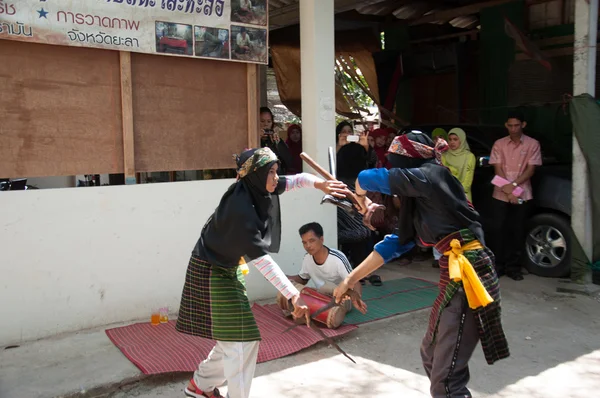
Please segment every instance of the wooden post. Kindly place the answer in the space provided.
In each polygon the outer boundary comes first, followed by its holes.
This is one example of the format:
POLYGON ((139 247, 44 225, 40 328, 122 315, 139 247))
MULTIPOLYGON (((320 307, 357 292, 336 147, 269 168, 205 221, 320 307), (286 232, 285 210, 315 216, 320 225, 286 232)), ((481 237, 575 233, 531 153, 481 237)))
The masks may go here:
POLYGON ((248 148, 255 148, 258 146, 259 128, 259 119, 258 117, 260 105, 259 106, 258 65, 254 64, 247 64, 247 90, 248 130, 248 148))
POLYGON ((120 67, 121 89, 122 111, 123 135, 124 166, 125 184, 130 185, 136 184, 135 162, 134 153, 134 130, 133 117, 132 94, 131 61, 131 56, 130 52, 120 51, 120 67))

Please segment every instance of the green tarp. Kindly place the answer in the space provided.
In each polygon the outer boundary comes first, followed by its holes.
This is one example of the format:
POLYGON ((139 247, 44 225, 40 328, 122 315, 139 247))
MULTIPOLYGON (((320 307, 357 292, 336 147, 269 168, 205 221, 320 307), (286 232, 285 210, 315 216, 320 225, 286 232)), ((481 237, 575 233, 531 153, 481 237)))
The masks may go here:
MULTIPOLYGON (((588 166, 589 174, 590 193, 592 202, 592 224, 593 254, 591 262, 594 263, 600 259, 600 233, 596 227, 600 227, 600 130, 600 106, 596 100, 588 94, 584 94, 573 98, 570 104, 570 110, 574 133, 579 143, 588 166)), ((589 263, 579 243, 575 238, 572 253, 572 279, 575 281, 582 281, 585 270, 589 263)))

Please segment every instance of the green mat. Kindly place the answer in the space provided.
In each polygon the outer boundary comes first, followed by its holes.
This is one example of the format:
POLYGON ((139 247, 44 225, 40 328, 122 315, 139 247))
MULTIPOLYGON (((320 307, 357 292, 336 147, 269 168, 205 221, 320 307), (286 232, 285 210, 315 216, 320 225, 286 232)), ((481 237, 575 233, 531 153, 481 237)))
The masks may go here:
POLYGON ((429 307, 432 305, 439 292, 437 284, 431 282, 408 277, 389 281, 384 281, 382 286, 376 287, 368 284, 363 287, 363 292, 362 296, 368 307, 367 314, 362 314, 358 311, 354 309, 345 316, 344 324, 350 324, 355 325, 369 322, 429 307))

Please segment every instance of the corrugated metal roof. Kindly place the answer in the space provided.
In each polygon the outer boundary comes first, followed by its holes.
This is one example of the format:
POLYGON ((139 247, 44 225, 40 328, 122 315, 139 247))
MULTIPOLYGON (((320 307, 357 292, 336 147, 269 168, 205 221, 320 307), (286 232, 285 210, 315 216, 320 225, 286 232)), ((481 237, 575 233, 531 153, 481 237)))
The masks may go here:
MULTIPOLYGON (((393 16, 397 19, 402 20, 414 20, 437 12, 446 10, 461 6, 477 3, 477 0, 459 0, 443 1, 435 3, 420 0, 414 1, 388 0, 369 0, 357 5, 355 9, 359 14, 384 17, 393 16)), ((271 16, 281 15, 283 13, 298 13, 299 0, 269 0, 269 11, 271 16)), ((450 23, 453 27, 467 29, 477 26, 479 22, 477 15, 462 15, 449 20, 432 21, 431 23, 438 24, 450 23)), ((343 2, 348 3, 348 0, 341 0, 340 3, 343 2)))

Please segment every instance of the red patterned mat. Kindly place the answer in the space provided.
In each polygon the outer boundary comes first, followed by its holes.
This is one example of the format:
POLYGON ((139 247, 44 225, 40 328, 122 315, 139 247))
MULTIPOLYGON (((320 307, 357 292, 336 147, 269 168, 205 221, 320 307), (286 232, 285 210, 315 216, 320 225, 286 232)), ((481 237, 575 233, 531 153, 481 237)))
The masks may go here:
MULTIPOLYGON (((175 372, 190 372, 195 370, 200 362, 205 359, 215 343, 215 341, 179 333, 175 329, 175 320, 168 323, 154 326, 147 322, 106 330, 106 334, 113 343, 121 350, 123 354, 145 374, 157 374, 175 372)), ((261 306, 254 303, 252 310, 256 319, 262 338, 259 349, 258 359, 259 363, 268 361, 289 355, 311 346, 322 340, 321 336, 305 326, 299 326, 284 334, 283 331, 292 324, 291 320, 284 318, 279 308, 275 306, 261 306)), ((335 337, 343 335, 357 328, 353 325, 344 325, 335 330, 321 328, 328 337, 335 337)))

